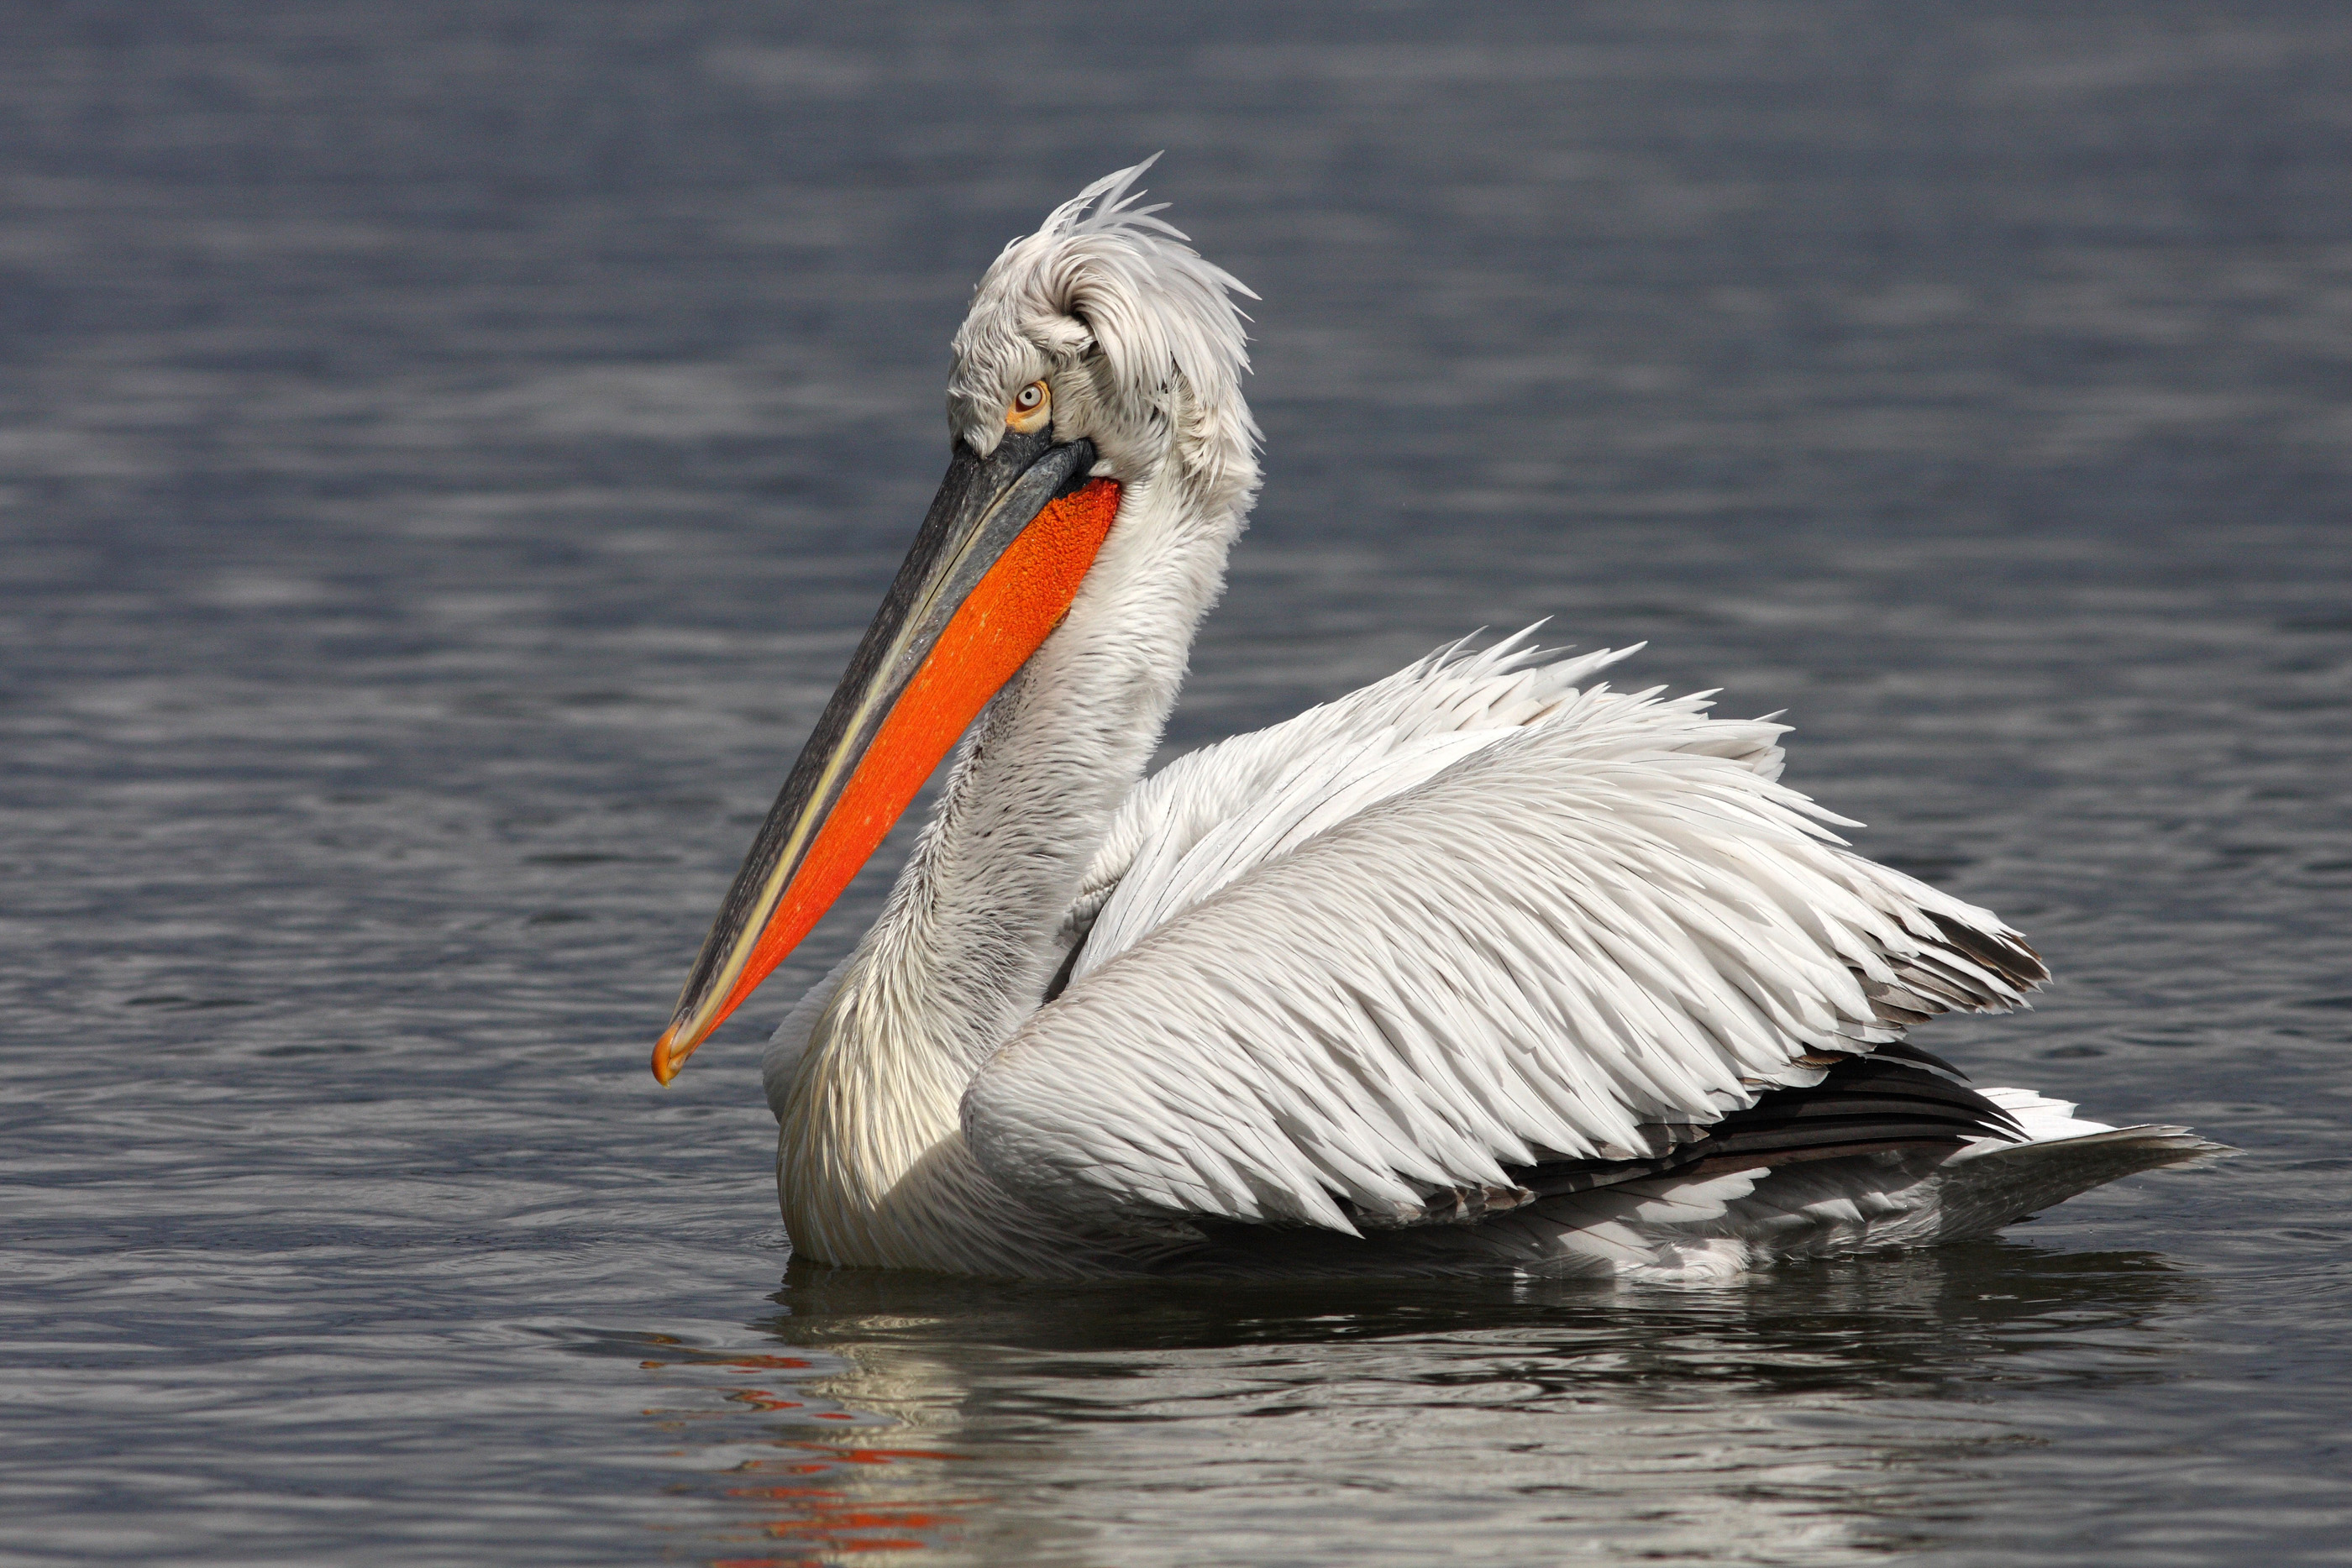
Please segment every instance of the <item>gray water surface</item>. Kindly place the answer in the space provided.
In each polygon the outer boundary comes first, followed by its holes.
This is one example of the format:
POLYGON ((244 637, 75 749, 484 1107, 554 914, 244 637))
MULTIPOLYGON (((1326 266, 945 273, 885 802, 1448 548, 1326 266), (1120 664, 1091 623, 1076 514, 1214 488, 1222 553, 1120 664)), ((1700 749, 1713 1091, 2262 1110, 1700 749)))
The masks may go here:
POLYGON ((2352 1089, 2352 24, 2334 3, 1090 7, 155 1, 0 7, 0 733, 6 1061, 0 1104, 0 1563, 1385 1564, 2347 1563, 2352 1089), (1788 1268, 1735 1287, 1034 1288, 795 1267, 775 1215, 758 1040, 873 914, 896 850, 667 1092, 644 1062, 721 890, 904 548, 943 461, 943 346, 994 249, 1089 178, 1165 147, 1151 183, 1208 254, 1250 283, 1269 484, 1171 735, 1171 749, 1285 716, 1466 632, 1551 617, 1557 642, 1651 644, 1626 674, 1792 718, 1790 780, 1869 826, 1861 846, 2021 924, 2061 977, 2035 1012, 1927 1031, 1977 1077, 2074 1097, 2102 1119, 2189 1121, 2243 1156, 2104 1189, 1989 1244, 1788 1268))

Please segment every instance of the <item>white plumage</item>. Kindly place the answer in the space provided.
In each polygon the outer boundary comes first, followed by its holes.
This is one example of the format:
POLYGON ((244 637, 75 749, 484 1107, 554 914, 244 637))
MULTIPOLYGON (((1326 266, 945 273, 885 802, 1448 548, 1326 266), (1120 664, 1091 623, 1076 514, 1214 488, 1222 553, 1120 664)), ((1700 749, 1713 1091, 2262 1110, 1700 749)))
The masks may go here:
POLYGON ((1619 693, 1599 677, 1624 653, 1543 654, 1523 634, 1480 652, 1458 646, 1284 724, 1205 747, 1139 783, 1258 479, 1234 284, 1128 194, 1140 167, 1096 184, 999 256, 956 340, 949 418, 964 449, 987 456, 1023 384, 1050 388, 1053 441, 1093 443, 1093 475, 1119 484, 1117 517, 1063 619, 979 717, 881 919, 777 1031, 765 1076, 780 1123, 779 1191, 797 1250, 830 1262, 1044 1276, 1133 1271, 1605 1273, 1715 1279, 1769 1258, 1981 1234, 2103 1180, 2215 1149, 2175 1127, 2105 1128, 2018 1090, 1972 1094, 1919 1063, 1905 1032, 1937 1011, 2014 1007, 2043 970, 2000 918, 1850 852, 1827 812, 1780 782, 1781 725, 1707 717, 1706 697, 1619 693))

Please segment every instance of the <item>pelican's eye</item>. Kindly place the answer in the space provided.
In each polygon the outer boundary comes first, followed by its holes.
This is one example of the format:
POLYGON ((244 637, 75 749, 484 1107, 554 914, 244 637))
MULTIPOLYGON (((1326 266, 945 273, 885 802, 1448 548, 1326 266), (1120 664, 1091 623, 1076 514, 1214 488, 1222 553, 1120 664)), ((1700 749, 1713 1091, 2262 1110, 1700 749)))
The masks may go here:
POLYGON ((1044 424, 1050 413, 1050 392, 1045 381, 1038 381, 1024 386, 1011 401, 1006 412, 1006 422, 1014 430, 1024 434, 1034 432, 1044 424))

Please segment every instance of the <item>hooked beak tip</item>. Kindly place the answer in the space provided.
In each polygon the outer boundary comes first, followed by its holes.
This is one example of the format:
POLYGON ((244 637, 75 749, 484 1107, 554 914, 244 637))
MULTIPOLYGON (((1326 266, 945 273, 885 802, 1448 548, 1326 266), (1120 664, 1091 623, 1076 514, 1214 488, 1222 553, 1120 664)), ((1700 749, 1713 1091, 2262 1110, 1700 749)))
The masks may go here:
POLYGON ((675 1079, 693 1048, 689 1045, 682 1047, 677 1039, 677 1030, 674 1025, 661 1036, 655 1048, 650 1063, 652 1073, 662 1085, 667 1086, 675 1079))

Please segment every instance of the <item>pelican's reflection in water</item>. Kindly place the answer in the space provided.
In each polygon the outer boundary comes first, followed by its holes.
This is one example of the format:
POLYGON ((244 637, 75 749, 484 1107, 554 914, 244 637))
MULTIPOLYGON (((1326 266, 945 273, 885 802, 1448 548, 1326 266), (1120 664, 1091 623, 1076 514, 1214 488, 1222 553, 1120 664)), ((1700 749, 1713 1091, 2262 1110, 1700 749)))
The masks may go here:
MULTIPOLYGON (((2063 1254, 1999 1242, 1790 1267, 1734 1287, 1629 1290, 1584 1283, 1013 1286, 795 1265, 755 1330, 770 1339, 761 1351, 698 1350, 700 1364, 729 1368, 735 1406, 772 1426, 760 1450, 693 1490, 751 1511, 708 1554, 719 1563, 804 1563, 893 1550, 908 1560, 1039 1563, 1690 1562, 1834 1563, 1970 1538, 2018 1503, 2038 1445, 2087 1385, 2169 1377, 2194 1284, 2149 1254, 2063 1254)), ((745 1430, 689 1432, 736 1461, 745 1430)))

